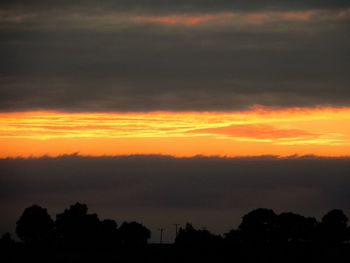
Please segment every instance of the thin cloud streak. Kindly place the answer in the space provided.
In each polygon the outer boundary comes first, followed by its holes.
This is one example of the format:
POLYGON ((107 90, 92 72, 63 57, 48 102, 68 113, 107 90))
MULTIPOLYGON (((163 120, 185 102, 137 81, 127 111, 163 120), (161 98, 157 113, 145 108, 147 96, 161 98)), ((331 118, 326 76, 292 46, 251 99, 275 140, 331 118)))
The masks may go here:
POLYGON ((215 24, 230 26, 261 25, 267 23, 302 22, 315 22, 325 20, 329 21, 336 20, 345 20, 350 18, 350 8, 346 9, 334 10, 324 10, 320 9, 312 10, 298 10, 294 11, 282 10, 234 11, 222 12, 211 12, 201 13, 197 12, 189 13, 170 13, 165 15, 133 12, 127 13, 114 10, 105 10, 93 13, 74 10, 68 10, 65 12, 57 12, 57 10, 49 11, 43 11, 5 10, 0 10, 0 22, 2 27, 11 26, 44 26, 40 24, 45 20, 45 26, 53 29, 62 27, 85 28, 107 29, 111 26, 120 26, 124 27, 141 23, 157 23, 167 25, 173 25, 194 26, 202 24, 210 25, 215 24))

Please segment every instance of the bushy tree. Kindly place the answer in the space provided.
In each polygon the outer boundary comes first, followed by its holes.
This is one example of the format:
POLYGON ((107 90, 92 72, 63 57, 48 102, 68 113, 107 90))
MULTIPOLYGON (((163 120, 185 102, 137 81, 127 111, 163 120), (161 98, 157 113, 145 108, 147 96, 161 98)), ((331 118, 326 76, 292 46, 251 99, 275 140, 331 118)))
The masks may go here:
POLYGON ((99 244, 104 247, 114 247, 118 245, 120 245, 121 242, 119 232, 117 228, 117 223, 113 220, 109 219, 108 219, 101 221, 99 227, 99 244))
POLYGON ((180 229, 175 241, 176 245, 195 246, 214 246, 218 244, 222 241, 222 238, 219 236, 211 234, 208 230, 202 230, 196 229, 189 223, 187 223, 185 227, 180 229))
POLYGON ((233 229, 226 233, 224 235, 224 240, 227 244, 236 245, 242 244, 243 241, 242 232, 241 230, 233 229))
POLYGON ((315 218, 306 217, 293 213, 289 212, 287 213, 281 213, 278 217, 276 231, 276 235, 279 241, 286 243, 290 243, 311 242, 313 239, 313 237, 317 223, 315 218))
POLYGON ((151 231, 141 224, 136 222, 124 222, 119 229, 119 233, 122 243, 126 245, 143 245, 147 244, 148 239, 151 237, 151 231))
POLYGON ((318 234, 321 241, 325 243, 336 245, 341 243, 349 239, 349 231, 347 225, 348 219, 342 210, 336 209, 330 211, 325 215, 323 217, 318 229, 318 234))
POLYGON ((272 243, 275 239, 275 232, 277 224, 277 216, 272 209, 260 208, 255 210, 254 210, 243 216, 242 221, 238 228, 242 231, 242 237, 244 242, 259 243, 272 243))
POLYGON ((53 221, 47 211, 48 210, 37 205, 33 205, 33 206, 26 208, 20 218, 17 222, 16 230, 17 236, 27 244, 44 244, 49 238, 52 232, 54 224, 53 221))
POLYGON ((100 222, 96 214, 87 214, 88 209, 85 204, 75 203, 77 204, 72 205, 62 213, 57 215, 56 218, 55 224, 58 238, 60 239, 62 243, 67 245, 76 247, 81 246, 83 247, 95 245, 98 241, 98 236, 99 226, 100 222))

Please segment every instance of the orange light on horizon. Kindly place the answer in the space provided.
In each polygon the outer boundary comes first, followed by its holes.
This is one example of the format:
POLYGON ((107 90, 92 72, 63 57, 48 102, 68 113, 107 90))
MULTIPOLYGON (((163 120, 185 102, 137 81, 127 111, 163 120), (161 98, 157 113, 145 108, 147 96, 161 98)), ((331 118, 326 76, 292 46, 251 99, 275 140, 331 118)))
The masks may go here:
POLYGON ((324 156, 340 156, 349 155, 350 143, 350 107, 339 108, 333 107, 274 109, 257 107, 247 111, 233 112, 160 112, 138 113, 76 113, 43 111, 0 113, 0 157, 55 155, 68 154, 78 152, 83 155, 165 154, 180 156, 209 155, 242 156, 253 155, 275 155, 282 156, 298 154, 300 155, 309 154, 324 156))

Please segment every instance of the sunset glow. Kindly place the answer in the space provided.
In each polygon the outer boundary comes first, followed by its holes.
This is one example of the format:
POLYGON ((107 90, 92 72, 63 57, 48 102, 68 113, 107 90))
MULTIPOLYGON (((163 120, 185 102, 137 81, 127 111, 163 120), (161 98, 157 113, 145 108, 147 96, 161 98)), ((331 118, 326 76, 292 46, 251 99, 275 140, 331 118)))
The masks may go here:
POLYGON ((0 145, 2 157, 15 156, 27 156, 56 155, 78 153, 85 155, 157 154, 168 154, 176 156, 211 155, 240 156, 263 155, 267 154, 285 156, 296 154, 300 155, 309 154, 324 156, 341 156, 348 155, 350 144, 350 108, 314 108, 304 109, 294 108, 277 110, 257 107, 248 111, 234 112, 161 112, 139 113, 76 113, 54 112, 26 112, 0 113, 0 145))

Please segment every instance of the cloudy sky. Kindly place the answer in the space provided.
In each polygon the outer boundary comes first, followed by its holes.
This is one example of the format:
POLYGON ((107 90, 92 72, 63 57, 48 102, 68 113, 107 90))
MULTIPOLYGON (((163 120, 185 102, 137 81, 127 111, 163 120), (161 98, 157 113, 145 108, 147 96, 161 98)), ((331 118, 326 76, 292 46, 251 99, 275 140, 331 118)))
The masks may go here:
POLYGON ((173 223, 193 222, 219 233, 236 226, 243 214, 257 207, 270 207, 279 212, 290 210, 318 217, 332 208, 344 209, 349 215, 350 169, 350 87, 350 0, 320 0, 249 0, 105 0, 48 1, 40 0, 1 0, 0 5, 0 201, 3 216, 0 222, 0 231, 13 230, 15 221, 26 206, 37 203, 47 207, 53 216, 75 201, 86 202, 93 212, 120 220, 140 220, 156 230, 161 225, 170 229, 173 223))
POLYGON ((73 111, 149 111, 160 110, 183 111, 231 110, 244 109, 256 104, 268 106, 289 107, 296 106, 308 107, 323 105, 348 106, 350 102, 349 75, 350 62, 348 48, 350 44, 349 24, 350 20, 350 2, 346 0, 323 1, 319 0, 262 1, 256 0, 225 1, 191 0, 166 1, 162 0, 125 0, 107 1, 81 0, 73 1, 5 0, 0 3, 1 60, 0 65, 0 111, 43 109, 73 111))

